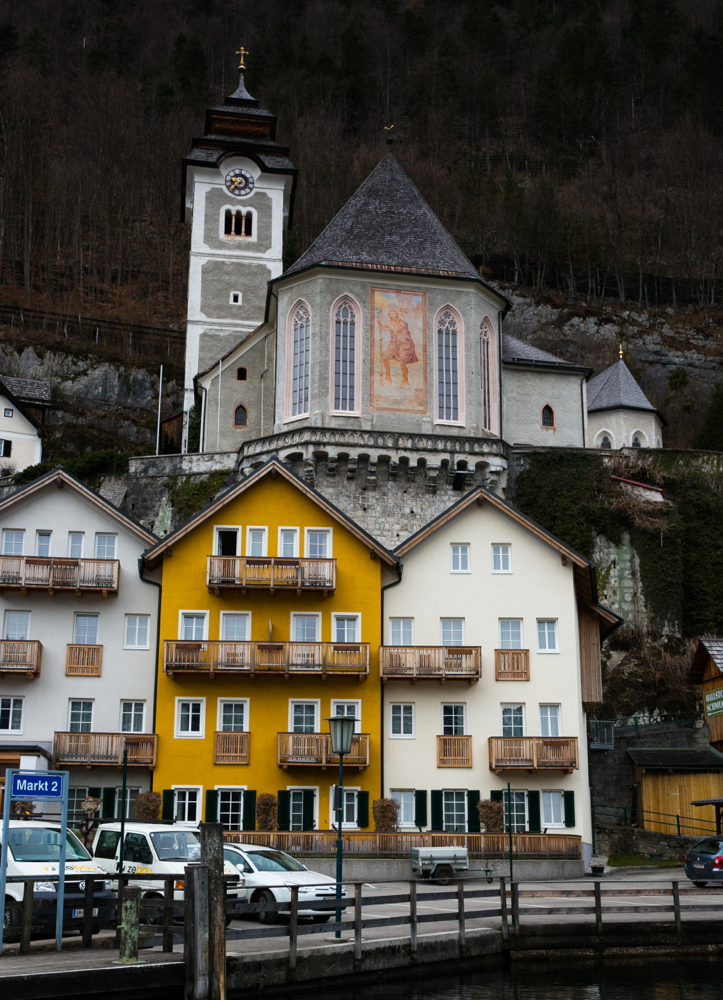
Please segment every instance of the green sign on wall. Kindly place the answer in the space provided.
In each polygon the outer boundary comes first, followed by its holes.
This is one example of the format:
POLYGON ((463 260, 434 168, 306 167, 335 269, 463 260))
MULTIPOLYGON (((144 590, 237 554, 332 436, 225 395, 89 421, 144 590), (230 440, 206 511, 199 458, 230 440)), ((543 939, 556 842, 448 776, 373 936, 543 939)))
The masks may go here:
POLYGON ((710 717, 719 715, 723 715, 723 688, 705 692, 705 704, 706 716, 710 717))

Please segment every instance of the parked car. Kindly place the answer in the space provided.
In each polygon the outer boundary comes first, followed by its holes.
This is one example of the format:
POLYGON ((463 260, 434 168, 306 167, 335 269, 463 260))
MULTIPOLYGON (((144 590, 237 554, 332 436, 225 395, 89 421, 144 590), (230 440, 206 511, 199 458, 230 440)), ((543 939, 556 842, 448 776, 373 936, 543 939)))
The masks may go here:
MULTIPOLYGON (((248 902, 289 903, 291 899, 291 886, 299 885, 299 915, 311 917, 314 922, 320 923, 328 921, 337 907, 343 908, 350 905, 346 890, 342 886, 342 897, 338 904, 336 900, 336 882, 333 878, 311 870, 283 851, 263 846, 226 844, 224 848, 225 860, 239 871, 245 880, 248 902), (324 903, 317 909, 304 908, 303 903, 324 903)), ((258 913, 259 922, 270 924, 277 922, 280 913, 288 910, 258 913)))
POLYGON ((685 868, 686 875, 697 886, 702 887, 706 885, 708 881, 723 881, 723 836, 714 836, 700 841, 691 847, 686 855, 685 868))
MULTIPOLYGON (((11 820, 9 824, 7 866, 7 876, 36 876, 33 900, 51 904, 57 901, 57 882, 48 881, 49 876, 58 875, 61 843, 61 824, 56 822, 11 820)), ((66 855, 63 930, 77 930, 82 928, 84 920, 85 874, 103 874, 103 869, 95 864, 91 856, 72 831, 68 830, 66 837, 66 855)), ((111 903, 114 897, 109 881, 99 879, 95 881, 94 931, 98 931, 100 922, 108 921, 111 916, 111 903)), ((49 905, 33 909, 32 928, 50 929, 55 927, 57 906, 49 905)), ((16 908, 4 908, 4 928, 12 937, 18 932, 21 920, 20 910, 16 908)), ((23 900, 24 883, 7 882, 5 902, 23 900)))

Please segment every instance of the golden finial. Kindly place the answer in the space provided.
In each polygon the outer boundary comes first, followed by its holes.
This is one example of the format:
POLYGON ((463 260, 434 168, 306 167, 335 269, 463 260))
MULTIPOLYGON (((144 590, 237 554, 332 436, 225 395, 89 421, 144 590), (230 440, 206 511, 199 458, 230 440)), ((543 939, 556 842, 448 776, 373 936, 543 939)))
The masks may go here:
POLYGON ((391 147, 394 140, 391 133, 394 128, 394 123, 388 126, 384 126, 384 129, 387 134, 386 143, 391 147))
POLYGON ((619 345, 619 358, 622 359, 623 357, 623 346, 621 342, 619 345))
POLYGON ((250 55, 250 52, 243 47, 243 44, 238 51, 234 52, 240 56, 240 60, 238 68, 240 70, 245 70, 244 59, 246 55, 250 55))

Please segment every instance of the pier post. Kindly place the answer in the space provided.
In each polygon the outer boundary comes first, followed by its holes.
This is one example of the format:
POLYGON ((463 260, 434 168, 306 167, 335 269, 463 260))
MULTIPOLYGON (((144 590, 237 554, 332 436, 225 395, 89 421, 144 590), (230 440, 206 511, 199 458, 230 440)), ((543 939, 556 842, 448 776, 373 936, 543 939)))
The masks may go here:
POLYGON ((362 884, 358 883, 355 886, 355 911, 354 915, 355 933, 355 938, 354 957, 356 962, 360 962, 362 957, 362 884))
POLYGON ((463 958, 466 953, 466 932, 465 921, 464 898, 463 882, 460 879, 457 884, 458 910, 459 940, 459 956, 463 958))
POLYGON ((410 949, 412 958, 416 960, 417 952, 417 932, 418 928, 417 915, 417 884, 413 880, 410 884, 410 949))
POLYGON ((169 953, 173 951, 173 927, 175 912, 175 906, 168 905, 174 903, 175 895, 175 879, 167 879, 164 884, 164 899, 163 922, 163 941, 162 948, 163 952, 169 953))
POLYGON ((122 890, 121 899, 120 950, 118 962, 122 964, 136 964, 138 960, 139 930, 140 918, 141 886, 129 885, 122 890))
POLYGON ((82 948, 92 948, 93 920, 94 898, 95 880, 91 875, 87 875, 86 878, 84 898, 84 910, 82 938, 82 948))
POLYGON ((209 910, 208 871, 205 865, 199 864, 184 868, 184 898, 185 904, 184 925, 184 957, 186 973, 184 1000, 210 1000, 209 953, 209 910))
POLYGON ((289 979, 296 979, 297 952, 298 938, 298 922, 299 886, 294 884, 291 888, 289 927, 289 942, 288 965, 289 979))
POLYGON ((673 905, 676 928, 676 936, 678 945, 682 945, 682 929, 680 903, 679 890, 679 882, 675 880, 672 883, 673 905))
POLYGON ((500 903, 502 940, 508 946, 509 940, 508 910, 507 907, 506 881, 505 877, 499 878, 500 886, 500 903))
POLYGON ((599 951, 603 949, 602 936, 603 932, 602 923, 602 911, 601 888, 600 880, 596 880, 594 884, 595 913, 598 944, 599 951))
POLYGON ((30 954, 30 948, 32 929, 32 918, 34 887, 34 882, 30 881, 25 883, 22 903, 21 918, 21 930, 19 948, 19 954, 30 954))
POLYGON ((516 940, 519 938, 520 931, 519 914, 519 884, 514 882, 511 883, 512 903, 512 913, 513 927, 516 940))
POLYGON ((223 826, 219 823, 200 823, 201 858, 208 871, 208 895, 209 915, 208 919, 209 939, 209 962, 210 994, 211 1000, 226 1000, 226 926, 223 839, 223 826))

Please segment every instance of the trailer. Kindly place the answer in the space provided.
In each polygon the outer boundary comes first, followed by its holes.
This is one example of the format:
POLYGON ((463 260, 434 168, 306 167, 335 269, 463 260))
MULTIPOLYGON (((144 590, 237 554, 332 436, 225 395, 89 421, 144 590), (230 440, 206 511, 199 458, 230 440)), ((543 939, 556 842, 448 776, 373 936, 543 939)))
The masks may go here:
POLYGON ((424 878, 433 878, 439 884, 447 884, 452 878, 457 877, 469 869, 469 855, 467 847, 416 847, 411 849, 411 858, 412 872, 424 878))

